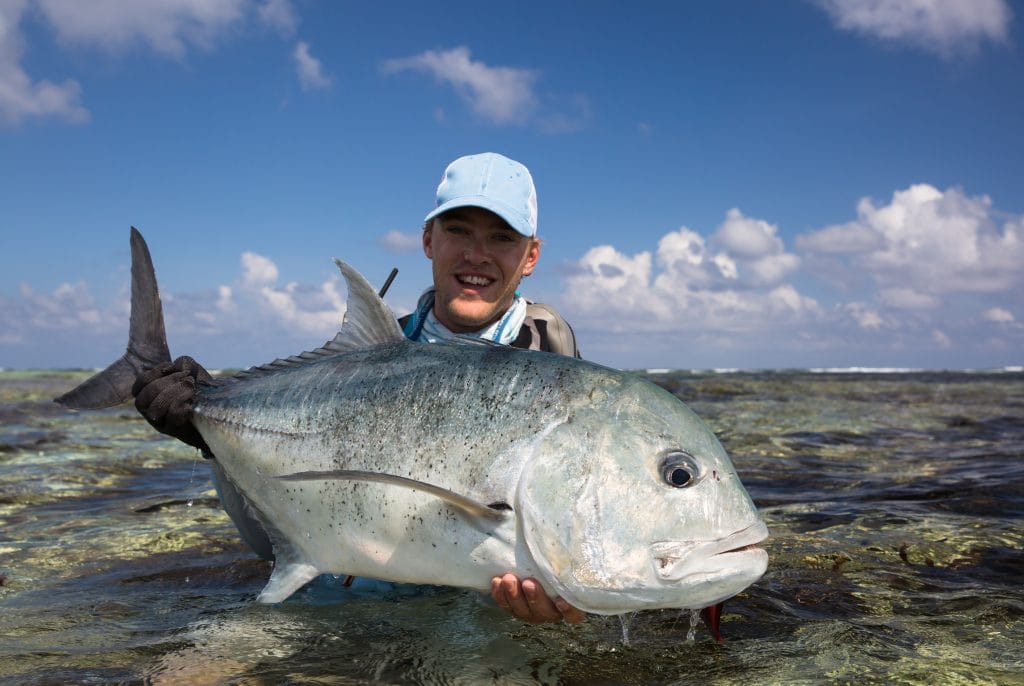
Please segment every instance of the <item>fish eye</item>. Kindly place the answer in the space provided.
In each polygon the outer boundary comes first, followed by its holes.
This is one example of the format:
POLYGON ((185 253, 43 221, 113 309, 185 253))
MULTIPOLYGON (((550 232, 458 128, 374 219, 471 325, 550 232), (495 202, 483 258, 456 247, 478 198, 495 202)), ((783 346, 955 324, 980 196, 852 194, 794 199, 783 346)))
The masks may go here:
POLYGON ((665 483, 675 488, 685 488, 693 485, 700 480, 700 470, 695 459, 688 453, 681 451, 671 451, 661 460, 660 472, 665 483))

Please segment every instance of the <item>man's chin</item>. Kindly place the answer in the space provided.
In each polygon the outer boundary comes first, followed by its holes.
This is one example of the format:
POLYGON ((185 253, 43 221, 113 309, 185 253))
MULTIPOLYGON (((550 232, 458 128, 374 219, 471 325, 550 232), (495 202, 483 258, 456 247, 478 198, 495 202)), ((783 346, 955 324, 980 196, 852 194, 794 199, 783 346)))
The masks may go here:
POLYGON ((455 301, 438 319, 455 333, 466 333, 478 331, 498 320, 503 312, 494 306, 477 299, 469 303, 455 301))

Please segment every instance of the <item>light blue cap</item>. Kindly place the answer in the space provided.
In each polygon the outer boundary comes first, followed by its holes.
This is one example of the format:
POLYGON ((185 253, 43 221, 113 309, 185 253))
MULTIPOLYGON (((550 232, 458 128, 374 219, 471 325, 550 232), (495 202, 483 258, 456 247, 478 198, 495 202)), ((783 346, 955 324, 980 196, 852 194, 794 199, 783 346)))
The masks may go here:
POLYGON ((470 206, 483 208, 497 214, 519 233, 527 237, 535 237, 537 230, 537 208, 536 191, 531 174, 525 166, 499 154, 489 152, 461 157, 449 164, 437 189, 436 206, 425 218, 425 223, 451 209, 470 206))

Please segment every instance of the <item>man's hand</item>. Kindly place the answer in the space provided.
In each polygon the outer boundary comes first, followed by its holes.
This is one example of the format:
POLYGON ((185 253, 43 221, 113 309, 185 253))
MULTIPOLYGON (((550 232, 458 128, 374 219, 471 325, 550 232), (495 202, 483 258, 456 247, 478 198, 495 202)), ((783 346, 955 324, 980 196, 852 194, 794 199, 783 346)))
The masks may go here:
POLYGON ((183 356, 173 362, 166 362, 144 372, 137 379, 132 389, 136 408, 149 423, 160 432, 176 438, 196 448, 209 452, 207 444, 191 422, 191 417, 197 384, 212 384, 213 380, 209 373, 191 357, 183 356))
POLYGON ((499 606, 508 611, 520 620, 533 624, 566 622, 570 624, 581 623, 587 615, 560 597, 552 599, 548 596, 539 582, 532 578, 520 580, 514 573, 507 573, 499 577, 494 577, 491 582, 491 596, 499 606))

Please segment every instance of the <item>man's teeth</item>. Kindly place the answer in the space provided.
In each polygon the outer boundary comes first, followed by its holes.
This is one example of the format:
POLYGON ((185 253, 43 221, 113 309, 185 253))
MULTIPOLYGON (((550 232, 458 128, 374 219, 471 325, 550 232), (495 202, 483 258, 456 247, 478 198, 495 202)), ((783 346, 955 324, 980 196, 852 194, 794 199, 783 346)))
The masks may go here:
POLYGON ((488 286, 493 280, 477 276, 461 276, 459 278, 460 282, 470 285, 483 286, 488 286))

